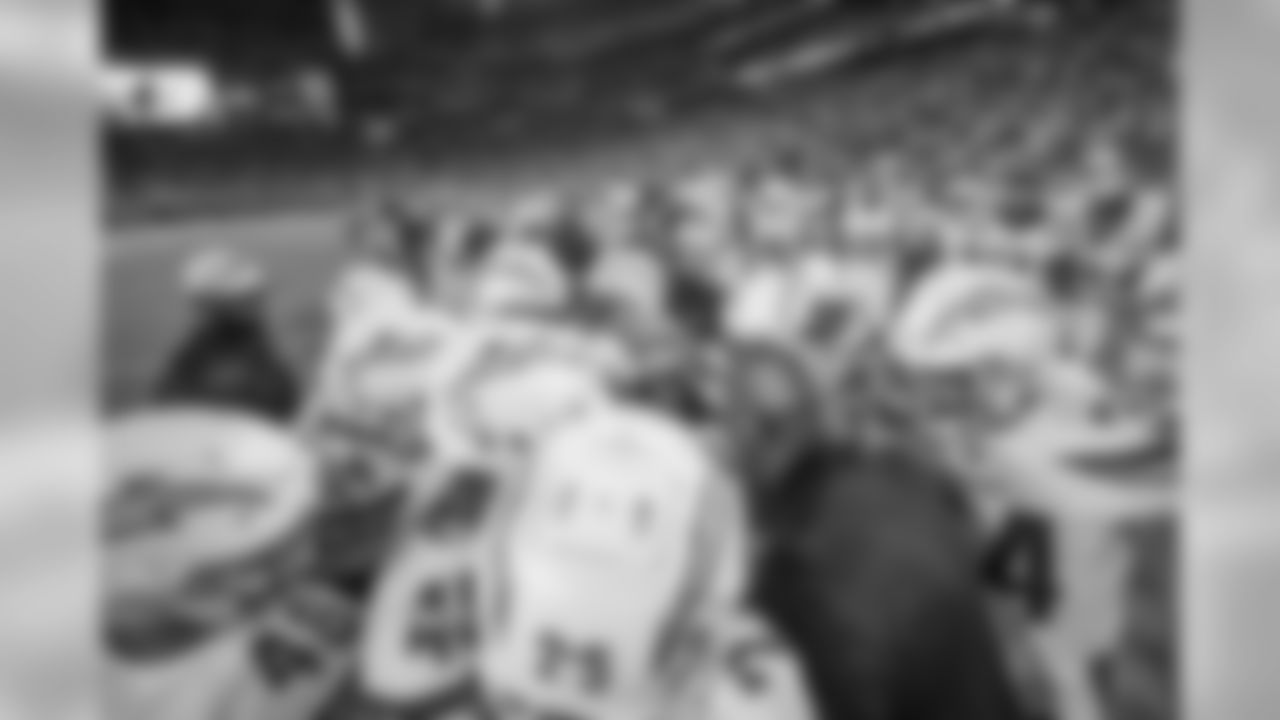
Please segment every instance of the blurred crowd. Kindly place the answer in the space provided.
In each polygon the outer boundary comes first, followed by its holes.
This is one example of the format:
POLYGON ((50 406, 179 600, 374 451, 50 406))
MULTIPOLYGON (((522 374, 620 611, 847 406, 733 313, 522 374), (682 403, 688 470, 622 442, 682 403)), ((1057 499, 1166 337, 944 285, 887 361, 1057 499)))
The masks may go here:
POLYGON ((119 480, 108 505, 108 627, 115 703, 136 720, 473 717, 671 718, 1047 718, 1093 720, 1112 717, 1097 672, 1124 644, 1133 556, 1123 526, 1169 514, 1176 456, 1177 222, 1167 139, 1127 120, 1070 144, 1048 127, 1001 167, 927 172, 907 154, 866 155, 850 166, 803 150, 746 166, 516 197, 492 213, 442 213, 384 196, 352 214, 349 256, 326 297, 325 348, 306 369, 288 366, 269 318, 271 270, 224 249, 194 257, 183 280, 195 314, 150 402, 113 420, 119 480))

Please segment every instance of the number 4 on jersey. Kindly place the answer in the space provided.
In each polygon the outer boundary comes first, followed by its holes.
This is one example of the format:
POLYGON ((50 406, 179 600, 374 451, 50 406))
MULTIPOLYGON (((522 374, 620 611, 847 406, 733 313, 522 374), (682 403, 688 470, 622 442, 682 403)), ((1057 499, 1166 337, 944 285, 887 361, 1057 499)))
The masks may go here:
POLYGON ((1055 578, 1053 529, 1043 517, 1021 514, 1010 519, 993 540, 985 560, 987 577, 999 590, 1012 594, 1023 604, 1034 620, 1043 619, 1054 612, 1058 597, 1058 589, 1055 578))

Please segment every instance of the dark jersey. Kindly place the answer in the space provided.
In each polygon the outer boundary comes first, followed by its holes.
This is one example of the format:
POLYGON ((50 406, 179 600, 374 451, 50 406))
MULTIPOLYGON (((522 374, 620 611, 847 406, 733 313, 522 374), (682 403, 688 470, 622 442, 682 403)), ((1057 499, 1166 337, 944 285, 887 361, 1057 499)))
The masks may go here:
POLYGON ((176 349, 162 375, 156 393, 159 400, 233 407, 278 420, 291 419, 298 401, 298 389, 296 379, 276 348, 262 319, 255 314, 243 311, 215 310, 200 318, 176 349))

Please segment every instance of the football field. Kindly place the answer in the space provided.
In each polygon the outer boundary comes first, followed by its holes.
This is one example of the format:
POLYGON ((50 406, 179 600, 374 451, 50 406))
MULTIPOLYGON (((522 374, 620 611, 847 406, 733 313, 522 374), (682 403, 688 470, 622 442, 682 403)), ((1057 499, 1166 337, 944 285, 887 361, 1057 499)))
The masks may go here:
POLYGON ((235 220, 205 220, 131 230, 116 238, 107 259, 103 388, 109 408, 136 401, 156 376, 170 348, 178 341, 187 321, 179 287, 183 261, 202 248, 222 246, 241 249, 262 263, 270 274, 270 290, 277 337, 286 347, 292 360, 299 363, 314 355, 324 289, 340 257, 342 224, 340 214, 319 212, 276 217, 235 220))

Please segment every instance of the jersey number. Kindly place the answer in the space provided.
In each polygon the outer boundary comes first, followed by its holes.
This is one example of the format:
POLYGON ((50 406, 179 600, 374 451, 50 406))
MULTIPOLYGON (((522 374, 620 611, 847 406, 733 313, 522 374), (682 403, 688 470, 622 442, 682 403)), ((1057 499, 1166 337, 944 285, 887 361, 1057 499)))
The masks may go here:
POLYGON ((1043 518, 1026 514, 1013 517, 993 540, 986 558, 987 577, 1000 590, 1011 593, 1020 600, 1035 619, 1044 619, 1052 614, 1059 598, 1054 569, 1054 541, 1052 529, 1043 518))
POLYGON ((572 640, 554 632, 547 632, 542 635, 539 643, 538 672, 540 678, 553 684, 570 683, 578 690, 589 697, 600 697, 608 693, 613 683, 613 664, 607 647, 602 644, 572 640))
POLYGON ((447 661, 474 649, 478 642, 479 629, 476 615, 478 595, 474 580, 470 575, 460 574, 426 583, 420 589, 417 600, 417 614, 410 638, 411 647, 447 661))

